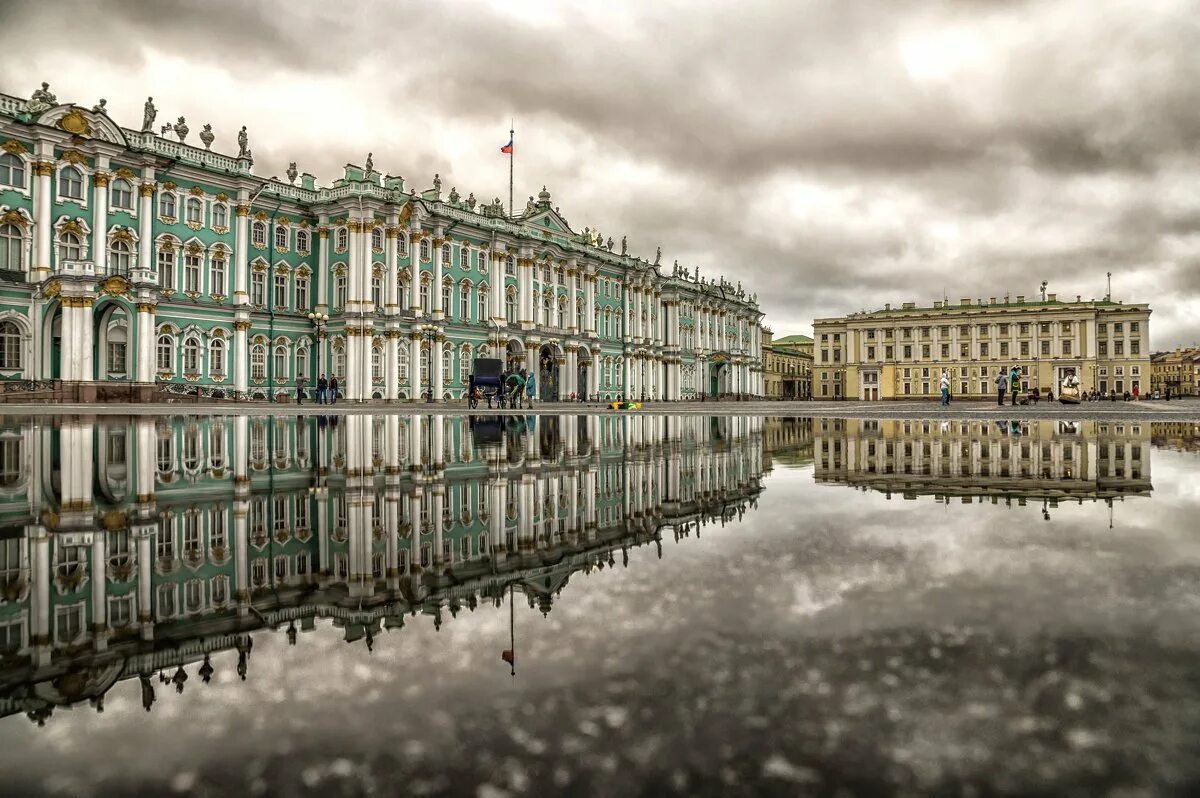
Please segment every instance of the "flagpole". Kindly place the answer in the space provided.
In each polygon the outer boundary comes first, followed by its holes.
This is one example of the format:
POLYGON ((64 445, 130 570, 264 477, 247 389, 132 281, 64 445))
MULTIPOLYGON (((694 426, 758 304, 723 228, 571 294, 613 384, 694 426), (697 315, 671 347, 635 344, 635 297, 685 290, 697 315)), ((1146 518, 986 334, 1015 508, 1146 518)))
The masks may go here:
POLYGON ((512 120, 510 120, 510 180, 509 203, 509 211, 510 217, 515 216, 515 210, 513 206, 514 194, 514 161, 515 153, 514 126, 512 120))

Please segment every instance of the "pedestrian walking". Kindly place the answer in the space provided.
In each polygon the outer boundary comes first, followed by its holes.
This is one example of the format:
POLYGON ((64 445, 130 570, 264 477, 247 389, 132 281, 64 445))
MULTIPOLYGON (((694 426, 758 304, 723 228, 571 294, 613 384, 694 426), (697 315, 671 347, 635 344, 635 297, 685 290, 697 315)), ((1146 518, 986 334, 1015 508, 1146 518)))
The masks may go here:
POLYGON ((340 384, 336 375, 332 375, 329 381, 329 404, 336 404, 339 394, 340 384))
POLYGON ((943 370, 941 374, 940 382, 941 402, 941 406, 948 406, 950 401, 949 398, 949 376, 947 371, 943 370))
POLYGON ((302 404, 305 394, 305 387, 307 383, 307 378, 303 376, 298 376, 296 380, 296 389, 297 403, 298 405, 302 404))
POLYGON ((506 386, 509 392, 509 407, 516 409, 521 409, 526 382, 521 371, 514 371, 507 379, 506 386))
POLYGON ((1003 406, 1008 387, 1008 378, 1006 373, 1002 370, 995 379, 995 383, 997 387, 997 394, 998 398, 997 402, 998 406, 1003 406))
POLYGON ((531 372, 527 374, 525 387, 528 403, 528 407, 532 410, 535 395, 536 393, 536 376, 531 372))
POLYGON ((1010 370, 1009 375, 1009 384, 1011 395, 1011 406, 1016 406, 1019 392, 1021 374, 1018 365, 1013 365, 1010 370))

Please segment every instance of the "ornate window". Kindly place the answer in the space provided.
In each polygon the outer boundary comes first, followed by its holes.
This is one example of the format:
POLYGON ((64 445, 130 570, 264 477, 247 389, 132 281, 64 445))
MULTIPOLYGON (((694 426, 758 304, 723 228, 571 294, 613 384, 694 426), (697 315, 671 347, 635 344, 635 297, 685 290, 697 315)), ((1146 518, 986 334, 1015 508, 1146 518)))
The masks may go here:
POLYGON ((423 385, 430 385, 430 376, 429 365, 430 353, 427 345, 421 349, 419 362, 420 366, 420 383, 423 385))
POLYGON ((190 225, 203 225, 203 206, 201 200, 195 197, 191 197, 186 202, 186 223, 190 225))
POLYGON ((0 270, 6 270, 19 271, 23 269, 23 263, 24 241, 20 228, 13 224, 0 225, 0 270))
POLYGON ((459 251, 459 267, 464 270, 470 269, 469 248, 465 245, 461 245, 459 251))
POLYGON ((471 290, 469 284, 464 283, 460 286, 459 293, 459 321, 465 322, 470 321, 470 298, 471 290))
POLYGON ((296 309, 302 311, 306 310, 309 306, 308 298, 309 278, 304 275, 297 275, 296 280, 296 309))
POLYGON ((275 229, 275 247, 280 250, 287 250, 289 239, 289 232, 287 226, 283 225, 277 225, 275 229))
POLYGON ((209 350, 209 367, 210 375, 215 376, 223 376, 225 373, 225 366, 226 344, 223 338, 213 338, 210 343, 209 350))
POLYGON ((453 358, 454 354, 452 346, 448 345, 443 348, 442 358, 443 385, 449 385, 453 380, 453 358))
POLYGON ((131 185, 124 179, 118 178, 110 184, 110 205, 115 210, 120 210, 128 212, 132 212, 133 208, 133 193, 131 185))
POLYGON ((201 275, 202 255, 198 253, 186 253, 184 256, 184 289, 187 292, 199 292, 201 275))
POLYGON ((384 350, 381 345, 377 344, 372 346, 371 355, 371 363, 372 381, 379 384, 383 379, 383 360, 384 350))
POLYGON ((286 274, 277 273, 274 277, 274 294, 273 303, 276 308, 286 308, 288 296, 288 279, 286 274))
POLYGON ((486 322, 490 315, 488 308, 488 293, 485 287, 481 287, 478 293, 477 321, 481 323, 486 322))
POLYGON ((184 340, 183 351, 183 369, 185 374, 200 374, 200 358, 201 346, 199 340, 194 337, 190 337, 184 340))
POLYGON ((166 290, 174 289, 175 251, 169 244, 160 248, 157 254, 157 263, 158 279, 160 288, 166 290))
POLYGON ((255 221, 252 225, 251 241, 253 245, 260 248, 266 246, 266 224, 261 221, 255 221))
POLYGON ((431 244, 430 239, 426 237, 421 239, 420 244, 420 257, 421 261, 429 261, 431 258, 431 244))
POLYGON ((452 290, 453 284, 449 279, 443 281, 442 288, 442 298, 441 305, 444 312, 449 316, 453 310, 452 295, 452 290))
POLYGON ((505 260, 505 274, 508 276, 515 276, 515 261, 512 255, 508 255, 505 260))
POLYGON ((20 327, 13 321, 0 322, 0 370, 7 371, 18 371, 23 369, 23 338, 20 327))
POLYGON ((382 277, 378 275, 373 275, 371 282, 371 291, 372 301, 377 309, 383 306, 382 288, 382 277))
POLYGON ((176 198, 173 192, 167 191, 160 192, 159 205, 159 215, 173 219, 176 217, 176 198))
POLYGON ((384 237, 382 228, 377 227, 372 229, 371 234, 371 245, 373 250, 381 251, 383 248, 384 237))
POLYGON ((224 250, 213 253, 211 261, 210 270, 209 290, 211 294, 226 296, 226 273, 227 262, 224 250))
POLYGON ((477 262, 477 266, 480 272, 486 274, 487 272, 487 251, 481 250, 476 254, 477 262))
POLYGON ((59 174, 59 194, 61 198, 77 200, 83 200, 83 181, 82 176, 79 170, 72 166, 67 166, 62 169, 59 174))
POLYGON ((506 292, 505 303, 505 309, 507 321, 511 324, 516 323, 516 299, 515 292, 510 290, 506 292))
POLYGON ((253 271, 251 277, 251 304, 261 307, 265 305, 266 277, 265 273, 261 271, 253 271))
POLYGON ((398 236, 398 253, 399 257, 406 257, 408 254, 408 235, 401 233, 398 236))
POLYGON ((62 232, 59 238, 59 262, 77 260, 82 258, 83 249, 81 239, 76 233, 70 232, 62 232))
POLYGON ((344 227, 339 227, 336 232, 335 247, 339 251, 345 251, 348 247, 348 230, 344 227))
POLYGON ((257 380, 264 380, 266 377, 266 347, 260 343, 252 346, 250 350, 250 366, 251 378, 257 380))
POLYGON ((404 383, 408 378, 408 348, 405 346, 399 346, 397 358, 399 380, 404 383))
POLYGON ((471 368, 471 363, 472 359, 470 346, 464 344, 459 355, 459 381, 464 386, 468 385, 471 368))
POLYGON ((444 243, 441 248, 441 257, 443 266, 448 268, 451 264, 452 259, 451 248, 448 243, 444 243))
POLYGON ((346 275, 340 274, 335 277, 334 301, 333 302, 335 310, 339 310, 343 309, 346 303, 347 293, 347 288, 346 275))
POLYGON ((24 189, 26 185, 26 171, 24 161, 16 155, 11 153, 2 153, 0 157, 0 185, 9 186, 24 189))
POLYGON ((429 314, 430 310, 430 287, 428 279, 422 279, 419 288, 419 303, 422 310, 425 314, 429 314))
POLYGON ((112 241, 110 248, 109 267, 110 272, 116 274, 128 274, 131 268, 132 262, 132 250, 128 241, 121 239, 116 239, 112 241))
POLYGON ((333 376, 336 376, 339 380, 344 381, 346 372, 346 357, 344 348, 333 348, 333 376))
POLYGON ((300 255, 305 255, 309 254, 310 248, 310 235, 308 231, 302 229, 297 231, 297 250, 300 255))
POLYGON ((276 379, 282 378, 286 379, 289 375, 288 364, 288 351, 286 346, 282 344, 277 344, 274 350, 274 363, 273 365, 274 375, 276 379))
POLYGON ((212 226, 215 228, 228 228, 228 207, 226 204, 217 202, 212 207, 212 226))
POLYGON ((174 342, 172 337, 168 334, 161 334, 158 338, 156 350, 156 366, 158 371, 163 372, 173 372, 174 368, 174 342))

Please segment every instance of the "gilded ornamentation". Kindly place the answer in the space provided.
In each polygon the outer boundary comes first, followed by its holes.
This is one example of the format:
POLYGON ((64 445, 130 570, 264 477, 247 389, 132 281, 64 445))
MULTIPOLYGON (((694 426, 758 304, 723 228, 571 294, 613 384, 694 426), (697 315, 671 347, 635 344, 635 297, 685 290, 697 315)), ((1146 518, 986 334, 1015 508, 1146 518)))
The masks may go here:
POLYGON ((59 128, 74 135, 85 136, 91 135, 92 129, 83 111, 77 108, 73 108, 59 120, 57 124, 59 128))
POLYGON ((194 255, 203 252, 203 246, 196 241, 192 241, 187 244, 186 249, 187 252, 194 255))
POLYGON ((238 320, 233 323, 233 327, 235 331, 248 331, 252 324, 248 321, 238 320))
POLYGON ((266 221, 268 217, 264 211, 259 211, 254 214, 254 218, 258 221, 266 221))
POLYGON ((329 236, 329 229, 323 226, 318 228, 318 237, 321 239, 327 239, 329 236))
POLYGON ((110 296, 121 296, 127 294, 129 289, 129 283, 124 277, 117 275, 113 275, 106 279, 99 285, 99 289, 106 294, 110 296))
POLYGON ((0 149, 7 153, 15 155, 19 155, 28 151, 25 145, 21 142, 14 139, 7 139, 0 145, 0 149))
POLYGON ((203 188, 199 186, 193 186, 189 189, 189 193, 193 196, 203 196, 204 192, 203 188))
POLYGON ((48 299, 53 299, 59 297, 61 290, 61 283, 57 280, 50 280, 45 286, 42 292, 43 296, 48 299))
POLYGON ((284 215, 277 217, 276 222, 277 225, 287 226, 291 224, 291 220, 287 215, 284 215))
POLYGON ((74 165, 86 165, 87 159, 82 154, 75 150, 67 150, 62 153, 61 158, 63 160, 74 165))
POLYGON ((161 184, 162 189, 165 191, 173 191, 177 189, 177 184, 172 181, 166 181, 161 184))
POLYGON ((67 219, 60 223, 57 227, 60 233, 72 233, 78 235, 82 235, 84 234, 81 226, 78 220, 72 219, 67 219))
POLYGON ((154 183, 143 183, 138 190, 141 197, 153 197, 156 187, 154 183))
POLYGON ((147 313, 152 314, 156 312, 157 305, 153 303, 143 302, 136 303, 136 309, 138 313, 147 313))
POLYGON ((0 216, 0 225, 13 224, 22 228, 26 227, 28 223, 24 216, 19 212, 15 210, 9 210, 0 216))
POLYGON ((114 173, 116 177, 127 180, 132 180, 136 178, 136 174, 132 170, 127 167, 121 167, 116 169, 114 173))
POLYGON ((248 205, 242 204, 239 203, 236 207, 235 212, 238 217, 245 217, 249 216, 250 209, 248 205))
POLYGON ((218 202, 226 202, 229 200, 229 196, 223 192, 219 192, 215 198, 218 202))
POLYGON ((357 220, 350 220, 346 225, 348 229, 351 233, 358 233, 362 231, 363 225, 357 220))
POLYGON ((38 176, 51 176, 54 172, 54 163, 47 161, 39 161, 34 164, 34 170, 38 176))
POLYGON ((211 337, 219 339, 224 339, 226 336, 225 332, 220 328, 216 328, 211 331, 211 337))
POLYGON ((95 186, 101 188, 108 187, 111 175, 105 172, 96 172, 93 176, 93 181, 95 186))

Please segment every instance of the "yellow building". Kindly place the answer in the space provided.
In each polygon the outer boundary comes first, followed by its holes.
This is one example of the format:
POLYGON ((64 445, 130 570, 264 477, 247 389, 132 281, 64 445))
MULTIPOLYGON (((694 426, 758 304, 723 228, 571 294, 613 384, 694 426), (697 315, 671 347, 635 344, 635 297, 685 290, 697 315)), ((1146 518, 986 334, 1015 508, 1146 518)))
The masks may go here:
POLYGON ((1200 348, 1189 348, 1166 352, 1154 353, 1151 357, 1151 390, 1165 393, 1169 387, 1172 396, 1196 395, 1200 380, 1200 348))
POLYGON ((774 340, 770 330, 764 328, 762 347, 765 371, 764 378, 765 398, 779 400, 810 399, 813 358, 813 339, 803 335, 794 335, 774 340))
POLYGON ((1053 293, 1027 301, 1024 296, 972 300, 964 297, 957 305, 939 300, 924 308, 912 303, 836 318, 817 319, 814 323, 815 348, 812 393, 815 398, 899 399, 938 396, 941 373, 948 372, 952 396, 977 399, 996 396, 995 376, 1017 365, 1022 373, 1021 393, 1058 394, 1061 381, 1074 374, 1084 391, 1143 392, 1149 384, 1150 368, 1148 321, 1151 311, 1147 304, 1124 304, 1110 299, 1062 301, 1053 293))

